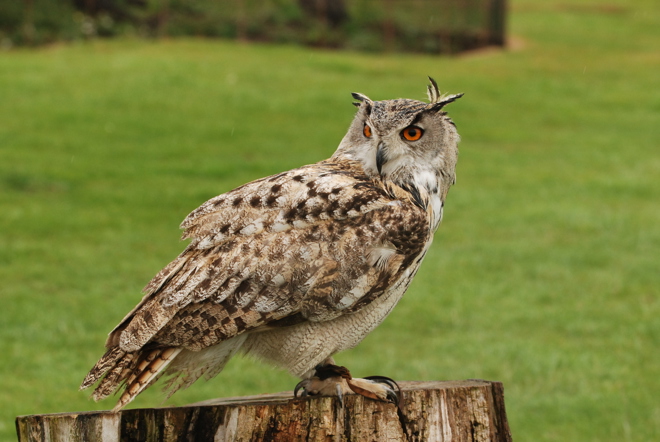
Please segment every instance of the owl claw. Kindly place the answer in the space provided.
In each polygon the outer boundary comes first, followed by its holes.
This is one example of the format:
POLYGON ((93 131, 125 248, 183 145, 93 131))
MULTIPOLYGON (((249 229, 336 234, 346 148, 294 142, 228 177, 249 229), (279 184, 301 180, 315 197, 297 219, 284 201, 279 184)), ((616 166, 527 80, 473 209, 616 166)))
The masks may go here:
POLYGON ((355 378, 347 381, 350 388, 356 393, 375 400, 390 402, 398 406, 400 403, 400 389, 397 383, 390 378, 379 376, 369 376, 371 377, 359 378, 355 378))
POLYGON ((315 396, 338 396, 343 403, 343 395, 352 392, 345 380, 350 378, 350 372, 344 367, 328 364, 330 365, 318 365, 315 369, 314 375, 310 378, 304 379, 297 384, 294 390, 294 397, 298 397, 300 391, 300 397, 315 396))
POLYGON ((353 392, 372 399, 394 403, 399 406, 401 398, 400 388, 396 382, 390 378, 382 376, 371 376, 363 378, 352 378, 349 371, 345 367, 329 364, 317 366, 314 374, 311 378, 305 379, 298 383, 294 390, 294 397, 298 397, 299 392, 302 390, 301 397, 317 395, 326 396, 338 396, 343 406, 343 395, 353 392))
POLYGON ((302 392, 301 397, 305 397, 308 396, 308 390, 307 388, 310 381, 309 379, 305 379, 301 381, 295 386, 294 393, 294 398, 298 398, 298 393, 302 388, 302 392))
POLYGON ((388 377, 382 376, 368 376, 363 379, 378 383, 385 384, 390 388, 386 388, 387 392, 386 396, 388 401, 390 401, 395 404, 400 405, 401 397, 401 391, 399 385, 392 379, 388 377))
POLYGON ((344 407, 344 402, 343 398, 344 398, 342 386, 339 382, 335 386, 338 399, 342 408, 344 407))

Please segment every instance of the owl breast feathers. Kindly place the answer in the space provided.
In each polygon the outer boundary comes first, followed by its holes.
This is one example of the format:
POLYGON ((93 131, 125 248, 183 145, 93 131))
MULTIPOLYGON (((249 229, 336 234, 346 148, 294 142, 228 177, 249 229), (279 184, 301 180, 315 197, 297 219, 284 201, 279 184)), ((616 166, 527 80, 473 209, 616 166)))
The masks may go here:
POLYGON ((218 374, 230 358, 239 350, 277 365, 303 378, 318 364, 342 350, 355 346, 387 316, 406 290, 429 247, 441 217, 447 190, 454 183, 458 136, 454 125, 441 108, 461 96, 441 96, 433 80, 429 89, 430 104, 414 100, 375 101, 356 93, 358 112, 347 134, 331 159, 252 182, 207 201, 182 221, 183 239, 190 239, 189 246, 146 285, 144 298, 109 335, 105 353, 83 381, 82 389, 99 382, 92 396, 97 401, 125 387, 115 410, 120 409, 163 374, 171 376, 166 386, 171 394, 201 377, 210 378, 218 374))

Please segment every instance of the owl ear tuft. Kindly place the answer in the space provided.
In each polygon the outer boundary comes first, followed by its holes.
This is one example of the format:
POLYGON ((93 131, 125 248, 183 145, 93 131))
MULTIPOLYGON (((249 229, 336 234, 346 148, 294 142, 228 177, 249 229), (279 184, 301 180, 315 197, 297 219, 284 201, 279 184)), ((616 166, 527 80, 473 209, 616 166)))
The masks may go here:
POLYGON ((438 101, 429 105, 430 106, 432 110, 438 111, 444 107, 444 106, 453 102, 460 98, 464 95, 463 93, 459 93, 459 94, 448 95, 444 95, 440 97, 439 97, 438 101))
POLYGON ((352 95, 357 101, 352 104, 359 108, 364 104, 364 109, 367 114, 370 114, 372 109, 373 101, 365 95, 358 93, 353 92, 352 95))
POLYGON ((355 99, 359 101, 352 103, 357 107, 358 107, 363 103, 367 104, 367 105, 371 106, 372 102, 372 100, 365 95, 359 93, 354 92, 350 95, 355 99))
POLYGON ((464 95, 463 93, 450 95, 441 95, 437 84, 435 80, 429 76, 429 79, 431 84, 427 86, 427 94, 430 102, 429 106, 431 110, 438 111, 448 104, 456 100, 464 95))
POLYGON ((431 84, 427 86, 427 95, 430 102, 430 103, 434 103, 437 102, 440 95, 437 83, 436 82, 433 78, 429 76, 428 78, 431 84))

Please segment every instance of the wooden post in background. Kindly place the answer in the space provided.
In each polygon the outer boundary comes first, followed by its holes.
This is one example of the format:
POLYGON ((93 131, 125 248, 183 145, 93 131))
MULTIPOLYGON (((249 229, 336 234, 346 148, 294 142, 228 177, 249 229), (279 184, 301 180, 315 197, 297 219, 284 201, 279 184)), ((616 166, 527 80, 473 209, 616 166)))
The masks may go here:
POLYGON ((489 37, 487 43, 491 45, 506 46, 506 24, 507 0, 491 0, 489 15, 488 32, 489 37))
POLYGON ((118 413, 94 412, 22 416, 16 420, 19 441, 31 442, 62 441, 72 442, 83 441, 279 441, 421 441, 438 442, 459 441, 482 442, 488 441, 509 442, 511 438, 504 405, 502 383, 477 380, 441 382, 400 382, 403 399, 399 411, 394 404, 374 401, 358 395, 345 396, 342 404, 336 397, 294 398, 290 392, 244 397, 218 399, 182 407, 126 410, 118 413))

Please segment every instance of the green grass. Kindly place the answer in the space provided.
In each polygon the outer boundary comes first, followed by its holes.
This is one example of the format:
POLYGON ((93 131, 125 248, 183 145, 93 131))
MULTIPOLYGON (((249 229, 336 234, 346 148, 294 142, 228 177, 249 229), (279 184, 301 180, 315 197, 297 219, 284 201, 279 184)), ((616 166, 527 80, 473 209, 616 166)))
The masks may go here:
MULTIPOLYGON (((412 287, 392 315, 358 347, 337 358, 357 375, 382 374, 398 379, 491 379, 504 381, 508 414, 515 441, 648 441, 660 434, 660 178, 660 91, 657 80, 660 69, 660 12, 652 1, 575 2, 514 0, 509 25, 519 49, 482 52, 453 58, 332 52, 289 47, 195 40, 98 42, 0 53, 0 440, 13 440, 15 415, 111 408, 113 401, 95 404, 76 388, 101 353, 106 334, 139 299, 142 286, 184 247, 176 227, 186 214, 208 198, 253 179, 323 159, 332 153, 354 113, 349 92, 360 91, 375 99, 400 97, 423 98, 427 74, 435 77, 444 91, 467 94, 448 108, 462 135, 457 187, 450 192, 443 221, 433 247, 412 287)), ((291 389, 296 380, 263 364, 237 358, 215 379, 176 394, 167 404, 176 405, 216 397, 291 389)), ((163 396, 153 387, 135 401, 136 408, 161 405, 163 396)))

